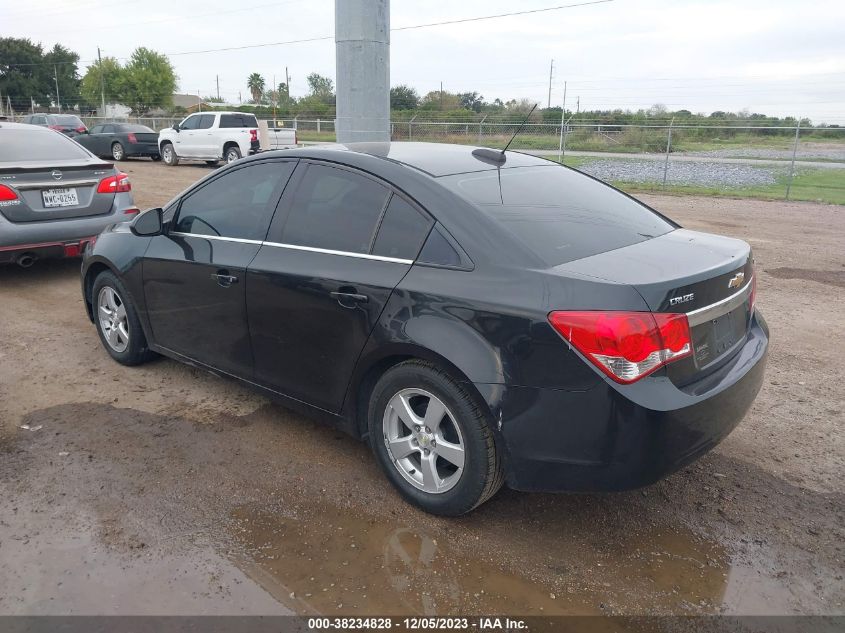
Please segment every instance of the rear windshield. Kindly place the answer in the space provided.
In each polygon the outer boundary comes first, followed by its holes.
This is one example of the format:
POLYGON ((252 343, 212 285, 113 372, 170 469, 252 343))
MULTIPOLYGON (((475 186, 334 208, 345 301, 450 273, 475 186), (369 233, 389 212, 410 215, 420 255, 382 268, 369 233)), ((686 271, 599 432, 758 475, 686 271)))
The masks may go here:
POLYGON ((495 170, 442 177, 437 179, 458 194, 472 202, 537 254, 549 267, 636 243, 670 232, 677 227, 643 205, 615 190, 576 171, 556 165, 495 170))
POLYGON ((255 116, 251 114, 223 114, 220 118, 219 128, 239 128, 246 127, 257 128, 257 120, 255 116))
POLYGON ((123 132, 140 133, 152 133, 155 131, 150 128, 146 126, 142 125, 132 124, 122 124, 118 126, 119 130, 123 132))
POLYGON ((43 128, 35 128, 31 130, 17 129, 0 129, 0 163, 14 163, 56 160, 62 161, 79 159, 86 160, 92 158, 78 143, 64 135, 56 132, 47 131, 43 128))
POLYGON ((82 127, 83 125, 82 121, 78 117, 71 115, 54 115, 52 118, 55 125, 70 126, 75 128, 78 127, 82 127))

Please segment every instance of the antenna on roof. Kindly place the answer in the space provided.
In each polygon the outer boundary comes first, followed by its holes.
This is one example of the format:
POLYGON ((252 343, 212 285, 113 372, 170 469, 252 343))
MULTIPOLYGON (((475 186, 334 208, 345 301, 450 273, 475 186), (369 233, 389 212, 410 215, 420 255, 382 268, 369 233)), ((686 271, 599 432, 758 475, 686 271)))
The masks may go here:
POLYGON ((538 104, 536 102, 534 105, 507 144, 503 150, 500 151, 503 157, 510 145, 516 137, 521 131, 529 119, 531 115, 536 108, 538 104))
POLYGON ((485 148, 476 148, 472 153, 475 157, 482 161, 500 165, 505 163, 506 159, 505 153, 513 141, 523 128, 538 105, 536 102, 511 138, 503 149, 499 151, 485 148))

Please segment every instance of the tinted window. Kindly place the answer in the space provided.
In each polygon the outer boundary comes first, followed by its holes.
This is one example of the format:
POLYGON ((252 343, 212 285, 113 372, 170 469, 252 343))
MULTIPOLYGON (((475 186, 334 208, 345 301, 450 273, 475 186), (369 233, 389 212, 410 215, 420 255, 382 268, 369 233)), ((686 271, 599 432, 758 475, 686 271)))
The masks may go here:
POLYGON ((108 134, 112 134, 115 133, 115 126, 113 125, 104 125, 102 131, 102 133, 108 134))
POLYGON ((272 162, 253 164, 224 174, 183 199, 174 230, 178 232, 256 240, 264 238, 279 194, 292 173, 295 162, 272 162))
POLYGON ((60 125, 66 127, 71 127, 76 128, 84 126, 82 122, 78 117, 71 115, 54 115, 52 119, 55 125, 60 125))
POLYGON ((188 130, 197 129, 200 119, 200 115, 192 115, 184 120, 180 125, 180 128, 188 130))
POLYGON ((118 130, 122 132, 141 133, 154 133, 154 130, 148 127, 143 125, 129 124, 124 124, 115 126, 118 130))
POLYGON ((461 257, 455 249, 439 230, 435 229, 430 234, 418 258, 418 262, 447 266, 460 266, 462 262, 461 257))
POLYGON ((431 225, 431 221, 399 196, 394 195, 391 199, 380 226, 373 248, 372 254, 403 259, 415 259, 431 225))
POLYGON ((197 129, 208 129, 212 127, 214 122, 215 115, 211 114, 204 114, 199 117, 199 121, 197 129))
POLYGON ((104 126, 102 125, 97 125, 90 129, 90 133, 93 134, 97 134, 102 133, 104 126))
POLYGON ((0 129, 0 162, 10 162, 14 163, 51 160, 63 161, 76 159, 85 160, 91 159, 90 154, 80 145, 62 134, 46 131, 42 129, 0 129))
POLYGON ((300 181, 292 197, 290 214, 285 224, 281 241, 285 243, 355 253, 368 253, 377 222, 385 205, 389 191, 383 186, 365 177, 345 170, 319 165, 309 165, 304 176, 300 181))
POLYGON ((248 114, 222 114, 220 120, 219 128, 234 128, 249 127, 253 128, 257 127, 257 121, 254 115, 248 114))
POLYGON ((33 117, 32 123, 40 125, 45 125, 47 124, 47 120, 46 116, 37 116, 33 117))
POLYGON ((630 245, 672 231, 675 227, 645 206, 604 184, 562 166, 550 165, 458 175, 441 178, 441 182, 472 202, 526 245, 550 266, 630 245))

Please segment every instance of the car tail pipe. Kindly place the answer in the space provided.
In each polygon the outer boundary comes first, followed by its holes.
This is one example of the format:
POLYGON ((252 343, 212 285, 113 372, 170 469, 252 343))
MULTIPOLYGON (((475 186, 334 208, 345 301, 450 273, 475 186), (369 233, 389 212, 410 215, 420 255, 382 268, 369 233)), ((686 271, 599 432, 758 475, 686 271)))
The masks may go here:
POLYGON ((36 261, 37 257, 34 253, 28 252, 20 255, 15 260, 16 264, 23 268, 28 268, 32 266, 36 261))

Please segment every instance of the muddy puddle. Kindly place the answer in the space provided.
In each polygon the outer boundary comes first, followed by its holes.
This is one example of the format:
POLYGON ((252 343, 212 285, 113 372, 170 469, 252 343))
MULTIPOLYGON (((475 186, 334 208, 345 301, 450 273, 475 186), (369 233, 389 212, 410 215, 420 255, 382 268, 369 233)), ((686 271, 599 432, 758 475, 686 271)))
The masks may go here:
MULTIPOLYGON (((333 509, 320 514, 289 512, 281 514, 245 505, 232 512, 230 531, 240 548, 236 564, 284 605, 300 613, 339 614, 481 614, 548 615, 556 614, 724 612, 729 587, 735 584, 725 551, 717 545, 685 533, 650 533, 642 543, 622 538, 580 573, 556 572, 555 560, 563 564, 572 551, 555 555, 553 538, 547 556, 550 573, 543 577, 530 577, 514 570, 514 565, 482 560, 477 554, 458 551, 444 538, 411 526, 349 516, 333 509)), ((549 547, 549 543, 538 544, 538 553, 549 547)), ((585 552, 585 559, 595 554, 585 552)))

